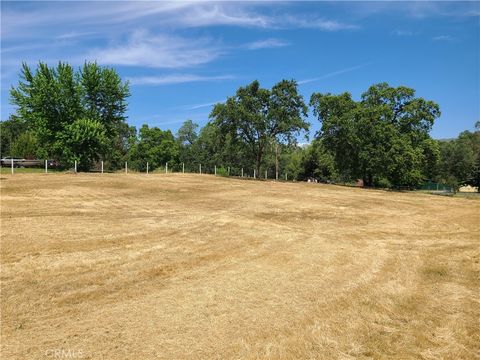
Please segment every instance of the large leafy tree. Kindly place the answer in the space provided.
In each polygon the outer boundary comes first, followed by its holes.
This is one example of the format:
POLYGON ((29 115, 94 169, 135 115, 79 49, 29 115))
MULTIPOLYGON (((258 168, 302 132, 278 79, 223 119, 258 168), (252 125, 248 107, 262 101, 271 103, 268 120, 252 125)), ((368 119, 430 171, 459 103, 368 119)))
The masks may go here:
POLYGON ((439 107, 436 103, 415 97, 414 89, 401 86, 394 89, 384 82, 372 86, 363 94, 361 101, 355 102, 348 93, 337 95, 313 93, 310 103, 322 125, 319 135, 327 149, 334 154, 336 165, 342 175, 351 179, 362 178, 366 186, 373 186, 377 181, 396 187, 413 187, 419 184, 426 175, 425 171, 429 166, 425 163, 436 161, 435 157, 438 153, 429 135, 434 120, 440 115, 439 107))
MULTIPOLYGON (((71 135, 71 125, 82 119, 86 119, 101 125, 105 134, 105 146, 101 146, 104 152, 97 157, 108 160, 113 164, 119 163, 119 158, 125 154, 126 137, 130 134, 129 128, 125 121, 125 113, 127 106, 126 99, 129 95, 128 83, 123 83, 117 73, 112 69, 100 67, 95 63, 85 63, 82 69, 76 72, 70 64, 60 62, 56 67, 50 67, 41 61, 33 72, 27 64, 22 65, 20 80, 18 86, 10 91, 12 104, 17 105, 17 116, 25 122, 30 130, 34 132, 39 144, 38 155, 44 157, 55 157, 66 163, 72 159, 71 150, 63 148, 72 143, 64 141, 71 135)), ((78 156, 83 156, 88 153, 88 149, 79 149, 75 147, 79 151, 78 156)), ((82 124, 86 125, 84 120, 76 125, 82 124)), ((95 153, 100 150, 96 148, 95 153)))
POLYGON ((258 81, 254 81, 250 84, 237 90, 236 95, 228 98, 225 103, 216 104, 210 115, 211 118, 223 134, 231 134, 233 142, 239 141, 246 147, 251 158, 254 162, 257 173, 259 173, 263 158, 268 147, 273 141, 288 143, 295 142, 295 137, 303 130, 308 131, 309 124, 303 119, 307 114, 307 109, 302 96, 298 93, 296 81, 282 80, 270 89, 261 88, 258 81))

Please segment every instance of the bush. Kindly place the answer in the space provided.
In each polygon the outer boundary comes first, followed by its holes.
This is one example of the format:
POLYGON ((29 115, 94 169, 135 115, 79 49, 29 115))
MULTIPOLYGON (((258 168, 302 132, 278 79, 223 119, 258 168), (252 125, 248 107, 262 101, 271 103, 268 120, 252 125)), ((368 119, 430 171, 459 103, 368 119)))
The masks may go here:
POLYGON ((218 169, 217 167, 217 175, 226 177, 229 176, 228 171, 227 169, 223 167, 219 167, 218 169))

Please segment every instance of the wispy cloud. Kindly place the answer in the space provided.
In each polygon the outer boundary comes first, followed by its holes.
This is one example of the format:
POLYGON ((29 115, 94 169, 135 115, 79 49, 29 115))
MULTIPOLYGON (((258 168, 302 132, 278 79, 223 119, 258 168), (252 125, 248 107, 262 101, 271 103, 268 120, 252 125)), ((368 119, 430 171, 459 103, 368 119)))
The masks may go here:
POLYGON ((98 32, 83 32, 69 31, 71 32, 64 33, 56 36, 55 38, 61 40, 78 38, 82 37, 86 37, 98 34, 98 32))
POLYGON ((87 54, 87 58, 95 60, 103 64, 153 67, 158 68, 182 68, 195 66, 211 62, 222 54, 223 50, 209 39, 203 38, 191 39, 175 36, 170 36, 163 34, 154 35, 144 30, 136 30, 125 43, 112 45, 102 48, 98 48, 87 54))
POLYGON ((192 105, 188 106, 189 111, 190 110, 194 110, 207 107, 210 107, 218 103, 222 102, 222 100, 218 100, 218 101, 208 103, 192 105))
POLYGON ((440 35, 432 38, 433 41, 438 41, 451 42, 456 40, 455 38, 449 35, 440 35))
MULTIPOLYGON (((167 85, 184 83, 197 82, 216 81, 229 80, 235 77, 231 75, 207 76, 203 76, 192 74, 173 74, 175 75, 155 76, 151 76, 131 77, 127 78, 131 85, 154 85, 158 86, 163 85, 167 85)), ((204 107, 202 105, 198 107, 204 107)))
POLYGON ((367 63, 366 63, 347 68, 336 71, 322 75, 322 76, 306 79, 298 81, 299 86, 300 85, 305 84, 313 82, 332 77, 357 70, 367 66, 371 64, 371 62, 367 63))
POLYGON ((283 17, 278 19, 279 25, 284 24, 283 26, 288 27, 311 28, 315 28, 320 30, 334 32, 332 31, 350 30, 360 29, 359 25, 336 21, 331 19, 311 17, 312 16, 290 16, 283 17))
POLYGON ((405 17, 415 19, 423 19, 435 17, 465 18, 472 17, 476 17, 480 16, 480 12, 477 1, 346 1, 344 2, 337 2, 336 5, 343 8, 347 12, 354 14, 357 19, 364 18, 371 16, 380 16, 383 14, 395 14, 396 17, 405 17))
POLYGON ((244 45, 244 48, 251 50, 263 49, 268 48, 275 48, 284 47, 289 45, 290 44, 282 40, 274 38, 268 38, 270 39, 261 40, 252 42, 244 45))
POLYGON ((396 30, 392 33, 395 35, 401 37, 409 37, 414 35, 415 33, 411 31, 405 30, 396 30))

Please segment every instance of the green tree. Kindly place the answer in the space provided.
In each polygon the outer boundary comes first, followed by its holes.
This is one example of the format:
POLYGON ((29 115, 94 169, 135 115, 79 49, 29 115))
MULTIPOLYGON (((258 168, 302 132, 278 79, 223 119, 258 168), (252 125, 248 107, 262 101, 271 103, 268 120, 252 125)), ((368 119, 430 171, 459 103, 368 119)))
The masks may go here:
POLYGON ((86 62, 83 66, 78 75, 79 79, 79 90, 83 112, 88 118, 95 119, 102 123, 105 128, 107 140, 107 151, 104 155, 104 159, 115 168, 123 166, 124 157, 128 150, 127 146, 129 137, 131 137, 134 130, 127 125, 125 113, 127 109, 127 104, 126 100, 130 95, 128 82, 124 83, 114 69, 99 66, 94 62, 92 63, 86 62))
POLYGON ((69 165, 73 164, 76 160, 78 163, 78 169, 81 171, 89 171, 95 161, 99 160, 108 142, 104 125, 100 121, 91 119, 79 119, 66 126, 59 140, 59 148, 63 150, 62 158, 66 160, 69 165))
POLYGON ((191 120, 186 120, 179 129, 177 133, 177 139, 179 146, 179 161, 186 164, 191 167, 196 161, 195 145, 198 139, 198 135, 197 130, 199 126, 191 120))
POLYGON ((461 133, 458 138, 453 140, 440 142, 440 159, 439 170, 441 180, 457 188, 462 185, 467 185, 478 186, 479 182, 480 148, 480 130, 474 132, 466 131, 461 133))
POLYGON ((211 112, 210 117, 215 123, 223 134, 230 134, 233 142, 241 142, 248 150, 250 157, 254 160, 257 173, 259 173, 263 158, 269 144, 274 141, 281 143, 290 143, 295 142, 295 136, 303 130, 308 131, 309 124, 303 119, 307 114, 307 109, 302 97, 298 92, 296 81, 283 80, 273 86, 271 90, 261 88, 258 81, 254 81, 250 84, 237 90, 236 95, 228 98, 225 103, 216 104, 211 112))
MULTIPOLYGON (((56 158, 64 162, 71 161, 70 154, 79 152, 78 149, 64 149, 70 142, 65 141, 71 134, 72 129, 71 125, 82 119, 86 119, 97 122, 103 126, 106 141, 101 157, 118 166, 122 157, 126 154, 126 138, 132 133, 125 121, 126 99, 129 95, 128 83, 123 83, 117 73, 112 69, 99 67, 96 63, 85 63, 82 69, 77 72, 68 64, 60 62, 55 68, 50 68, 47 64, 40 62, 34 73, 27 64, 22 65, 20 80, 18 86, 10 91, 11 101, 17 108, 17 115, 35 135, 39 143, 38 156, 56 158)), ((81 153, 88 154, 88 149, 84 149, 81 153)), ((80 122, 74 126, 78 127, 84 123, 80 122)))
POLYGON ((178 162, 179 149, 174 137, 170 130, 163 131, 157 127, 150 128, 148 125, 143 125, 140 129, 138 142, 131 147, 129 155, 129 159, 134 162, 136 168, 142 171, 146 170, 146 163, 149 162, 149 168, 153 170, 154 169, 163 166, 168 162, 172 166, 178 162))
POLYGON ((16 157, 29 159, 33 159, 37 157, 38 148, 38 144, 37 140, 35 136, 32 132, 28 131, 20 134, 18 137, 13 143, 11 147, 11 156, 16 157))
POLYGON ((302 167, 303 171, 301 175, 300 175, 303 180, 309 177, 314 177, 324 182, 333 180, 334 181, 339 180, 335 164, 334 158, 330 152, 328 152, 323 144, 321 139, 315 139, 311 144, 307 146, 302 155, 302 167))
POLYGON ((434 166, 429 161, 435 162, 435 149, 429 134, 434 121, 440 114, 439 107, 434 102, 415 97, 415 90, 401 86, 394 89, 384 82, 370 87, 362 96, 361 101, 355 102, 348 93, 337 95, 316 93, 312 95, 310 103, 322 125, 319 135, 328 151, 334 154, 336 166, 342 175, 351 179, 362 178, 366 186, 372 186, 379 181, 388 183, 395 187, 414 187, 420 184, 425 175, 424 170, 434 166))
POLYGON ((2 158, 8 156, 14 156, 12 153, 12 146, 17 140, 21 134, 25 133, 28 129, 27 123, 22 119, 14 115, 13 115, 7 120, 0 122, 0 157, 2 158))

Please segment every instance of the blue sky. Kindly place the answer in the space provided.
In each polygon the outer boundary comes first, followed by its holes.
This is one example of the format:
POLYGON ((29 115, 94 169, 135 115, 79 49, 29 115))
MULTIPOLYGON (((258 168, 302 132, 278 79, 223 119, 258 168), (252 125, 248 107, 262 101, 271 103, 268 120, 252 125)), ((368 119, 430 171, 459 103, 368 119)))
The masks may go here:
MULTIPOLYGON (((432 136, 436 138, 450 138, 467 129, 472 130, 475 122, 480 119, 480 2, 186 2, 68 1, 46 2, 1 1, 1 118, 5 119, 16 110, 9 103, 9 88, 17 83, 21 62, 25 61, 33 66, 40 60, 54 66, 60 59, 79 67, 86 59, 116 68, 122 78, 130 81, 132 95, 129 101, 128 122, 137 126, 145 123, 175 132, 184 120, 191 119, 204 126, 213 103, 223 101, 239 87, 258 79, 263 87, 270 87, 281 79, 296 79, 307 103, 312 92, 350 92, 356 100, 372 83, 387 82, 393 86, 405 85, 416 89, 417 95, 438 102, 442 112, 433 129, 432 136)), ((310 114, 311 135, 320 127, 318 121, 310 114)))

